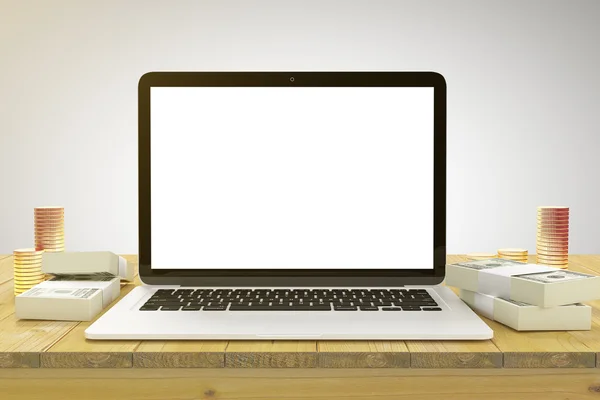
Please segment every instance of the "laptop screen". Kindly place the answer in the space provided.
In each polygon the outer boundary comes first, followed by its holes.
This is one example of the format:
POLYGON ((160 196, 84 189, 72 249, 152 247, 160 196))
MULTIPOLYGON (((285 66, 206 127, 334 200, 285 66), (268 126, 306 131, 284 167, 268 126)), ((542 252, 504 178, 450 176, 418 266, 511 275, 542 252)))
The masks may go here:
POLYGON ((429 87, 152 87, 150 94, 152 269, 433 269, 433 152, 434 89, 429 87))

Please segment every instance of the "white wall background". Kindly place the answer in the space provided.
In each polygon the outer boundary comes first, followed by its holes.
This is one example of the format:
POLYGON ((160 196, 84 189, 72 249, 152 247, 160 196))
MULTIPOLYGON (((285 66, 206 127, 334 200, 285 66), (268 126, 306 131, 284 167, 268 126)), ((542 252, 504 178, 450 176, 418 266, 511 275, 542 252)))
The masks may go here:
POLYGON ((600 253, 600 185, 598 181, 600 141, 600 2, 543 0, 477 1, 193 1, 56 1, 0 0, 0 254, 32 244, 33 206, 62 204, 66 209, 66 245, 68 250, 110 250, 121 253, 137 253, 137 80, 144 72, 158 70, 434 70, 445 74, 448 84, 448 252, 493 251, 499 247, 520 246, 535 252, 536 205, 567 205, 571 207, 571 253, 600 253))

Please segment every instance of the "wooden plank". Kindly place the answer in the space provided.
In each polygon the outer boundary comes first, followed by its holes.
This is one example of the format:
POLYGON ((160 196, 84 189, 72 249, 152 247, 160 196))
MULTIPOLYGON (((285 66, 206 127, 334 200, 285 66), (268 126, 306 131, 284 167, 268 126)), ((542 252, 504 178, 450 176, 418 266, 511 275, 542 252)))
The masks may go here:
POLYGON ((228 343, 227 341, 143 341, 135 350, 133 354, 133 366, 141 368, 223 368, 225 365, 225 353, 228 343))
POLYGON ((408 341, 407 345, 410 351, 412 368, 501 368, 503 365, 503 355, 497 347, 491 340, 485 341, 408 341))
POLYGON ((40 362, 36 361, 36 356, 39 360, 39 353, 51 346, 59 340, 76 326, 78 322, 47 321, 17 320, 14 314, 12 314, 0 321, 0 354, 4 354, 4 358, 3 365, 22 365, 25 361, 29 367, 38 367, 40 362), (36 353, 30 354, 25 357, 21 353, 36 353))
POLYGON ((39 353, 35 352, 2 352, 0 355, 0 368, 38 368, 40 364, 40 358, 39 353))
POLYGON ((317 341, 230 341, 225 354, 225 368, 313 368, 317 367, 317 341))
MULTIPOLYGON (((596 364, 596 353, 590 349, 583 340, 578 339, 572 332, 561 331, 549 332, 518 332, 497 322, 481 317, 494 331, 494 337, 492 341, 503 354, 503 367, 508 368, 593 368, 596 364)), ((466 260, 465 256, 448 256, 448 262, 452 263, 466 260)), ((534 261, 534 256, 530 256, 530 262, 534 261)))
POLYGON ((318 351, 317 366, 320 368, 406 368, 410 367, 410 354, 404 341, 318 341, 317 346, 318 351))
MULTIPOLYGON (((596 366, 600 368, 600 300, 593 301, 587 302, 585 304, 592 306, 592 330, 588 331, 573 331, 572 335, 585 343, 592 351, 596 352, 596 366)), ((569 255, 569 270, 596 275, 600 275, 600 257, 596 256, 573 256, 569 255)))
POLYGON ((12 255, 0 255, 0 284, 13 280, 13 260, 12 255))
POLYGON ((40 355, 40 366, 48 368, 128 368, 133 366, 133 352, 141 342, 134 340, 110 340, 102 341, 86 339, 84 335, 85 330, 111 307, 134 288, 140 282, 137 273, 137 256, 124 256, 129 262, 134 264, 136 271, 136 277, 134 283, 122 284, 120 297, 101 313, 93 321, 81 322, 60 340, 40 355))
POLYGON ((27 398, 42 398, 48 400, 63 400, 67 392, 69 398, 80 398, 88 400, 126 400, 193 399, 213 400, 217 399, 242 400, 335 400, 362 399, 395 400, 400 399, 423 400, 502 400, 506 399, 527 400, 533 399, 556 400, 573 399, 590 400, 597 399, 600 391, 600 377, 597 370, 521 370, 499 369, 464 370, 388 369, 165 369, 82 370, 57 370, 43 369, 0 370, 0 384, 3 400, 19 400, 27 398))

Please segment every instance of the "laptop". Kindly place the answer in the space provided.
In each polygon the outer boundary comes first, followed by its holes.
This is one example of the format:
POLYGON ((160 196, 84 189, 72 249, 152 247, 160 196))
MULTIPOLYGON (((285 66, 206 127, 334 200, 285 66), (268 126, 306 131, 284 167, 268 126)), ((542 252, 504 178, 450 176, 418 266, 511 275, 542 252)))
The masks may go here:
POLYGON ((440 74, 432 72, 150 72, 139 80, 139 277, 143 284, 133 289, 85 331, 87 339, 115 339, 334 340, 480 340, 492 338, 492 330, 447 287, 443 285, 446 256, 446 82, 440 74))

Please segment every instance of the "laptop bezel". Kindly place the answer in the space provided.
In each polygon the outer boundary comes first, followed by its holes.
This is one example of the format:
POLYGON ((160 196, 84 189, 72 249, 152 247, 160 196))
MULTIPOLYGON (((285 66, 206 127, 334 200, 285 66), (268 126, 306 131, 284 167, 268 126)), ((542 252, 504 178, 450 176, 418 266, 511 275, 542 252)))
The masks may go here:
POLYGON ((445 275, 446 253, 446 82, 441 74, 434 72, 148 72, 140 78, 138 88, 138 197, 139 277, 145 284, 154 285, 257 287, 285 286, 290 287, 392 287, 408 285, 435 285, 442 282, 445 275), (377 269, 371 270, 359 269, 340 270, 292 269, 231 270, 215 269, 156 269, 151 267, 151 159, 150 93, 152 87, 216 87, 220 86, 272 87, 432 87, 434 91, 434 186, 433 269, 377 269))

